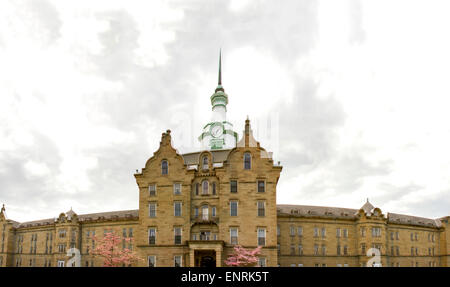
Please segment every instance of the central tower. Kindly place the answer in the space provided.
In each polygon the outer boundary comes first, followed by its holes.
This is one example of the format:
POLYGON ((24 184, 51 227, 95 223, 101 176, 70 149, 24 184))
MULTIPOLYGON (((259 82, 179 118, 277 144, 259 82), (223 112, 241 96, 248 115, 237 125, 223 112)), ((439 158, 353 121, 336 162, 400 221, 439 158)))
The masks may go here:
POLYGON ((219 62, 218 85, 215 90, 214 94, 210 97, 212 108, 212 112, 211 121, 203 127, 203 131, 199 138, 198 138, 204 149, 212 150, 229 149, 236 147, 238 134, 232 130, 233 126, 230 122, 226 122, 226 115, 228 100, 228 95, 226 94, 222 85, 221 58, 221 52, 220 50, 219 58, 219 62))

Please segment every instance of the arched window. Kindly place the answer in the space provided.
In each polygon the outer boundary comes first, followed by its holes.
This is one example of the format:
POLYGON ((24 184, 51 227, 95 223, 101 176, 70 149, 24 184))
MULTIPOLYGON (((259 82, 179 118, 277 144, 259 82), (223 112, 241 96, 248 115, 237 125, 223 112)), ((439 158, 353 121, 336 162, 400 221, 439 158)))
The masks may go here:
POLYGON ((161 171, 162 175, 167 175, 168 173, 168 164, 167 160, 163 160, 161 163, 161 171))
POLYGON ((208 194, 209 184, 207 180, 204 180, 202 183, 202 194, 208 194))
POLYGON ((247 152, 247 153, 244 154, 244 169, 251 169, 251 154, 247 152))
POLYGON ((207 170, 209 166, 208 159, 207 155, 206 157, 205 155, 203 158, 203 170, 207 170))
POLYGON ((209 218, 209 209, 207 205, 203 205, 205 206, 202 206, 202 220, 208 220, 209 218))

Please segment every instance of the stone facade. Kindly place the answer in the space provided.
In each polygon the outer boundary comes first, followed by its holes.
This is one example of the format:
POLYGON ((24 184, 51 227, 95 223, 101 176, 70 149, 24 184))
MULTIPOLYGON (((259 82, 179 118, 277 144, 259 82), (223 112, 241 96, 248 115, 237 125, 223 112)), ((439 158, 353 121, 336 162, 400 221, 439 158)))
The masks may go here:
POLYGON ((147 266, 151 263, 157 266, 224 266, 224 260, 231 254, 234 244, 240 244, 247 248, 253 248, 263 244, 260 263, 266 266, 366 266, 368 260, 372 259, 370 248, 380 250, 380 262, 382 266, 406 267, 415 266, 449 266, 449 217, 430 219, 390 213, 385 214, 367 201, 360 209, 295 205, 276 205, 276 187, 282 168, 274 163, 269 153, 265 151, 253 137, 248 119, 243 136, 235 148, 228 150, 206 151, 181 155, 171 146, 171 131, 163 132, 159 148, 147 162, 141 172, 135 174, 139 192, 139 210, 134 210, 78 215, 71 210, 61 214, 58 218, 19 223, 7 218, 5 208, 0 212, 0 266, 60 266, 67 263, 66 251, 73 246, 81 252, 81 266, 101 266, 103 261, 88 254, 93 247, 92 234, 99 236, 110 231, 134 239, 133 244, 124 243, 123 247, 134 249, 142 259, 133 266, 147 266))

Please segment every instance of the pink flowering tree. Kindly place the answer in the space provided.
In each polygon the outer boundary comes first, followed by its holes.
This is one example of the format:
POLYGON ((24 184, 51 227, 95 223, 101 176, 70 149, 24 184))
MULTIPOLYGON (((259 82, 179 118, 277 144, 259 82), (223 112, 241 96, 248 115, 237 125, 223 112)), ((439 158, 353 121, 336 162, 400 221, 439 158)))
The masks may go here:
POLYGON ((131 250, 127 248, 121 248, 120 245, 124 240, 127 243, 132 242, 132 238, 123 238, 117 235, 113 233, 106 233, 103 238, 99 238, 94 235, 92 239, 95 243, 95 248, 89 253, 92 255, 103 258, 104 261, 103 266, 106 267, 117 267, 123 264, 127 266, 138 260, 141 260, 136 253, 131 250))
POLYGON ((225 263, 227 266, 238 267, 248 267, 255 266, 258 262, 258 257, 260 253, 262 247, 260 246, 252 250, 248 250, 239 245, 235 245, 233 254, 229 256, 229 257, 226 261, 225 259, 225 263))

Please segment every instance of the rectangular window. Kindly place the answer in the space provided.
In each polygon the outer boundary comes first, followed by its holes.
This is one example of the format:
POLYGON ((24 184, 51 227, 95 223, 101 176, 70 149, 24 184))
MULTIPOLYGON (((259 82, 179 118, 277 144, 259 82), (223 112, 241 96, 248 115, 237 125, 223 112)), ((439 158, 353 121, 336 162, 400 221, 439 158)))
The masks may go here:
POLYGON ((326 246, 324 245, 322 245, 322 255, 326 255, 326 246))
POLYGON ((266 234, 266 229, 264 228, 258 228, 257 232, 258 240, 257 239, 258 243, 258 246, 265 246, 266 234))
POLYGON ((298 246, 298 251, 299 255, 303 255, 303 247, 300 243, 298 246))
POLYGON ((200 234, 200 240, 210 240, 210 233, 211 235, 210 231, 201 231, 200 234))
POLYGON ((212 184, 212 194, 215 195, 216 195, 216 184, 214 181, 212 184))
POLYGON ((314 255, 318 255, 319 253, 319 247, 316 243, 314 246, 314 255))
POLYGON ((199 195, 199 183, 196 183, 195 186, 195 195, 199 195))
POLYGON ((394 232, 390 232, 390 239, 393 240, 394 240, 394 232))
POLYGON ((194 217, 197 218, 198 218, 199 214, 199 210, 198 207, 195 207, 194 210, 194 217))
POLYGON ((319 235, 319 228, 315 227, 314 230, 314 237, 318 237, 319 235))
POLYGON ((230 244, 234 245, 238 244, 238 229, 236 228, 230 228, 230 244))
POLYGON ((156 196, 156 185, 154 184, 150 184, 148 190, 149 188, 149 196, 156 196))
POLYGON ((348 248, 345 244, 344 249, 344 255, 348 255, 348 248))
POLYGON ((337 255, 341 255, 341 246, 339 245, 337 245, 337 255))
POLYGON ((295 245, 291 245, 290 250, 291 255, 295 255, 295 245))
POLYGON ((148 234, 149 238, 149 245, 155 245, 156 243, 156 228, 149 228, 148 234))
POLYGON ((360 232, 361 230, 361 237, 365 237, 366 232, 366 228, 365 227, 361 227, 360 232))
POLYGON ((418 241, 418 233, 415 233, 415 241, 418 241))
POLYGON ((209 207, 205 205, 205 206, 202 207, 202 220, 207 221, 209 220, 209 207))
POLYGON ((133 228, 129 228, 128 238, 129 237, 133 237, 133 228))
POLYGON ((338 239, 341 235, 341 230, 342 229, 338 228, 336 230, 336 237, 338 237, 338 239))
POLYGON ((61 260, 59 260, 57 264, 58 267, 64 267, 64 264, 65 262, 61 260))
POLYGON ((230 216, 237 216, 238 214, 238 202, 236 201, 230 201, 230 216))
POLYGON ((173 187, 174 191, 175 196, 176 195, 180 195, 181 193, 181 184, 179 183, 174 183, 173 187))
POLYGON ((157 211, 157 204, 154 202, 150 203, 149 204, 149 217, 153 218, 156 217, 157 211))
POLYGON ((148 256, 148 267, 156 267, 156 256, 152 255, 148 256))
POLYGON ((361 251, 362 255, 366 255, 366 245, 367 244, 363 243, 361 245, 361 251))
POLYGON ((414 236, 412 232, 410 235, 411 242, 412 241, 414 240, 413 237, 414 236))
POLYGON ((174 244, 181 244, 181 240, 182 230, 180 227, 175 227, 174 230, 174 244))
POLYGON ((234 181, 230 181, 230 192, 233 193, 237 193, 237 181, 233 180, 234 181))
POLYGON ((348 238, 348 229, 343 229, 343 236, 344 238, 348 238))
POLYGON ((174 202, 174 216, 178 216, 178 217, 182 215, 182 211, 181 206, 182 208, 182 203, 180 202, 174 202))
POLYGON ((277 236, 280 236, 281 232, 280 231, 280 227, 281 226, 277 225, 277 236))
POLYGON ((174 267, 182 267, 182 256, 178 255, 174 256, 174 267))
POLYGON ((261 217, 265 216, 265 202, 263 201, 258 201, 257 204, 258 211, 257 214, 260 218, 261 217))
POLYGON ((302 236, 303 234, 303 228, 302 227, 298 227, 297 230, 297 232, 298 236, 302 236))
POLYGON ((216 208, 214 205, 212 208, 212 213, 211 211, 212 217, 216 217, 216 208))
POLYGON ((258 183, 258 192, 260 193, 264 193, 265 191, 265 181, 261 180, 259 180, 258 183))
POLYGON ((294 226, 290 226, 290 236, 295 236, 295 227, 294 226))
POLYGON ((259 260, 258 261, 259 267, 266 267, 266 258, 262 257, 261 257, 257 259, 259 260))
POLYGON ((379 227, 372 227, 372 237, 381 237, 381 228, 379 227))
POLYGON ((322 238, 326 237, 326 229, 324 228, 321 229, 321 234, 322 238))
POLYGON ((396 240, 399 240, 399 234, 398 230, 395 234, 396 236, 396 240))

